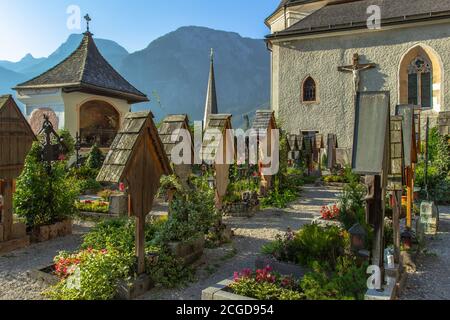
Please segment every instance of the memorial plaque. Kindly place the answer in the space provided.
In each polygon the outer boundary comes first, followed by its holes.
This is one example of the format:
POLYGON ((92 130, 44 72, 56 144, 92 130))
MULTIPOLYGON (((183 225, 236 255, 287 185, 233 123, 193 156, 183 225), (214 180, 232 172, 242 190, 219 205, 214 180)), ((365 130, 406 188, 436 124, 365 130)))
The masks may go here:
POLYGON ((386 162, 387 144, 389 140, 388 134, 389 130, 390 98, 389 92, 359 92, 357 96, 354 136, 352 164, 352 168, 355 173, 367 175, 377 175, 382 174, 385 169, 386 162))

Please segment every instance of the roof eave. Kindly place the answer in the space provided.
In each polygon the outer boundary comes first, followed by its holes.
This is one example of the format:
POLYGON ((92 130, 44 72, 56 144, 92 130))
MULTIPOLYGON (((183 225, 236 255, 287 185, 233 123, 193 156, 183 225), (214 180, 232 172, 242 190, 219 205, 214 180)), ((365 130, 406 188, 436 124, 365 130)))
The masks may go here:
POLYGON ((97 86, 84 83, 63 83, 59 84, 38 85, 32 86, 18 86, 11 88, 16 91, 21 90, 53 89, 60 88, 66 93, 79 92, 84 92, 93 93, 101 95, 106 95, 115 98, 126 100, 131 104, 137 103, 148 102, 150 101, 148 97, 144 94, 140 95, 129 93, 107 88, 97 86))
MULTIPOLYGON (((367 21, 355 22, 339 25, 315 27, 316 30, 311 29, 303 29, 297 30, 276 32, 276 33, 265 36, 265 40, 269 42, 273 40, 288 38, 294 36, 306 36, 318 34, 322 34, 356 30, 367 29, 367 21)), ((410 17, 406 16, 384 19, 381 22, 382 28, 386 26, 393 26, 417 23, 421 22, 436 21, 450 19, 450 11, 443 11, 441 12, 431 13, 412 16, 410 17)))

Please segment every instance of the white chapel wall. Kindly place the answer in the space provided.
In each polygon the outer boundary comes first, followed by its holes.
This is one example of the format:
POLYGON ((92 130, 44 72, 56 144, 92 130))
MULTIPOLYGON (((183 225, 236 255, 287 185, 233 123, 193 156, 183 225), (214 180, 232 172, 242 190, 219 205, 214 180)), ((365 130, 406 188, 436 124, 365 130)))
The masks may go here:
POLYGON ((362 91, 390 91, 392 112, 399 101, 398 87, 399 67, 403 55, 411 48, 418 44, 423 44, 431 48, 441 57, 444 68, 442 73, 440 107, 440 111, 450 111, 450 92, 444 89, 450 87, 450 78, 446 76, 449 72, 450 60, 450 28, 446 25, 440 24, 417 27, 413 27, 384 31, 378 31, 324 38, 281 42, 273 47, 272 104, 286 130, 290 132, 296 132, 300 129, 307 130, 317 130, 324 134, 337 133, 340 147, 351 147, 352 143, 354 114, 353 105, 353 82, 350 74, 338 72, 338 66, 351 64, 353 53, 360 53, 360 63, 375 63, 379 66, 375 69, 362 72, 362 91), (317 83, 319 89, 318 93, 319 103, 305 104, 301 102, 301 84, 306 75, 311 75, 317 83))

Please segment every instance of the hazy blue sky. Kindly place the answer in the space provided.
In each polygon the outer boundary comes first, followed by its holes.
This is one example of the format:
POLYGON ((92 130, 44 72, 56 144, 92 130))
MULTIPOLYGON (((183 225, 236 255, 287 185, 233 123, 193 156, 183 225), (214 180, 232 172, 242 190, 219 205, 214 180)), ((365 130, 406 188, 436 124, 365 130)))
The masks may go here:
POLYGON ((85 30, 85 24, 83 19, 81 26, 82 30, 71 30, 66 26, 70 15, 66 12, 70 5, 77 5, 81 10, 82 17, 88 12, 92 17, 91 30, 96 37, 114 40, 131 52, 145 48, 154 39, 181 26, 192 25, 211 27, 211 28, 237 32, 244 36, 256 38, 262 38, 268 31, 264 24, 264 20, 276 7, 280 0, 38 0, 0 0, 0 60, 17 61, 29 52, 36 57, 48 56, 72 33, 79 33, 85 30))

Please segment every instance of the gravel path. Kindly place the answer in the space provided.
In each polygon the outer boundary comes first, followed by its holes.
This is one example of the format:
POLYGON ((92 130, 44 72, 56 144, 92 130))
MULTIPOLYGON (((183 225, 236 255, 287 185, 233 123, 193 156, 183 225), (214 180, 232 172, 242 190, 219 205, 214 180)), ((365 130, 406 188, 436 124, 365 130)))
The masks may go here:
POLYGON ((419 255, 416 263, 417 271, 408 275, 406 287, 402 295, 401 299, 406 300, 450 300, 450 206, 446 207, 440 207, 440 229, 437 236, 428 238, 425 251, 419 255))
POLYGON ((0 300, 39 300, 44 298, 40 294, 46 287, 28 277, 27 271, 38 269, 49 266, 52 262, 54 257, 61 251, 76 251, 81 244, 81 236, 89 231, 93 224, 88 222, 74 222, 73 235, 43 243, 32 245, 26 248, 0 257, 0 300))
MULTIPOLYGON (((185 300, 200 299, 202 290, 232 276, 234 272, 248 267, 252 268, 256 257, 262 245, 274 239, 279 234, 284 232, 289 228, 296 230, 307 224, 311 223, 312 219, 318 216, 322 206, 336 201, 339 190, 335 188, 305 186, 302 197, 288 208, 283 210, 264 210, 252 218, 236 218, 228 217, 224 219, 225 223, 232 227, 236 235, 232 244, 216 249, 207 249, 200 263, 196 276, 198 281, 183 289, 171 290, 153 289, 141 299, 181 299, 185 300)), ((94 224, 93 222, 75 222, 73 235, 68 237, 56 239, 49 242, 33 245, 25 249, 0 257, 0 300, 36 300, 43 299, 41 293, 46 287, 28 277, 27 271, 43 268, 51 264, 54 257, 61 251, 76 251, 81 243, 81 237, 90 230, 94 224)), ((159 205, 152 213, 157 215, 164 211, 159 205)))
POLYGON ((321 206, 335 202, 340 191, 335 188, 305 186, 302 197, 288 208, 283 210, 265 210, 250 218, 237 218, 229 217, 224 219, 225 223, 233 228, 235 235, 233 244, 217 249, 207 249, 203 257, 196 275, 198 281, 185 288, 172 290, 154 289, 140 299, 155 300, 193 300, 200 299, 202 290, 232 276, 235 271, 239 271, 245 268, 253 268, 256 257, 260 251, 262 245, 274 239, 278 235, 285 232, 289 228, 295 230, 300 229, 303 225, 311 223, 312 219, 320 215, 321 206))

